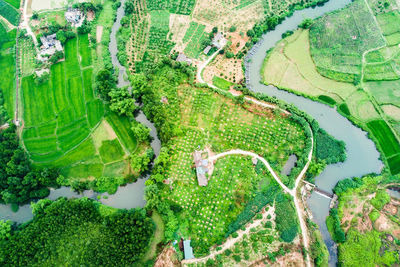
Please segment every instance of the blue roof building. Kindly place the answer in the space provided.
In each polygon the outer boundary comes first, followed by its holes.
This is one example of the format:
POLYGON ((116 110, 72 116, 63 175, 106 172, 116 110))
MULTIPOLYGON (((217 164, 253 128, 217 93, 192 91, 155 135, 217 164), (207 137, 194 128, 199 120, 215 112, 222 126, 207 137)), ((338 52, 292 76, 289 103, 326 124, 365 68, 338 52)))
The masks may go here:
POLYGON ((184 243, 184 256, 186 260, 191 259, 195 258, 194 257, 193 252, 193 250, 190 244, 191 240, 186 240, 182 243, 184 243))

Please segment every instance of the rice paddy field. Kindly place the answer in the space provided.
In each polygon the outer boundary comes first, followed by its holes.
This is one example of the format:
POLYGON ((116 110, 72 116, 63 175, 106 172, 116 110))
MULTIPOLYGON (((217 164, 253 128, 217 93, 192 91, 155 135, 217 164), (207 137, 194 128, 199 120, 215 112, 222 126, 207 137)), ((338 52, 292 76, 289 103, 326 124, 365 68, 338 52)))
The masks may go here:
POLYGON ((270 51, 264 63, 263 73, 264 83, 276 85, 277 87, 307 96, 330 105, 336 105, 341 113, 370 132, 374 140, 378 146, 392 174, 396 174, 400 172, 398 165, 400 154, 398 119, 400 115, 400 94, 398 89, 400 80, 400 46, 400 39, 396 36, 400 35, 400 15, 397 4, 391 1, 384 5, 378 1, 369 1, 356 0, 346 8, 327 14, 316 20, 309 30, 298 30, 292 35, 279 42, 275 49, 270 51), (302 53, 295 53, 301 49, 302 53))
POLYGON ((50 69, 50 79, 38 85, 31 74, 23 78, 21 84, 24 126, 22 134, 24 146, 31 160, 38 166, 52 166, 61 168, 61 172, 70 180, 75 179, 92 179, 104 176, 124 176, 130 173, 128 156, 138 150, 138 145, 131 128, 136 122, 125 117, 120 117, 108 110, 100 99, 95 95, 93 87, 93 64, 91 55, 95 51, 90 47, 87 35, 80 35, 79 37, 69 40, 65 46, 65 61, 52 65, 50 69))
POLYGON ((15 52, 15 44, 16 30, 11 31, 7 32, 5 28, 0 23, 0 67, 2 74, 0 77, 0 88, 3 94, 4 100, 5 101, 4 105, 9 115, 11 116, 14 114, 15 98, 15 77, 16 73, 15 52))
POLYGON ((0 1, 0 15, 10 22, 12 25, 17 26, 18 26, 20 17, 20 14, 18 10, 14 7, 17 4, 13 2, 15 1, 7 0, 9 1, 1 0, 0 1))

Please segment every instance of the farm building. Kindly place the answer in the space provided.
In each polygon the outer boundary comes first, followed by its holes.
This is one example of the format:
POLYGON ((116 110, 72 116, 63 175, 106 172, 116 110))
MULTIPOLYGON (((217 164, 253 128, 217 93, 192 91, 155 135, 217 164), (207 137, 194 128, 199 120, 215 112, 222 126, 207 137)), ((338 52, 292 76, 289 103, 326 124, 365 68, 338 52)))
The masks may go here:
POLYGON ((42 43, 41 51, 40 52, 40 56, 52 55, 57 51, 63 51, 63 48, 60 41, 56 39, 56 34, 51 34, 53 35, 44 36, 40 37, 40 39, 42 43))
POLYGON ((176 61, 179 62, 184 62, 190 65, 192 62, 192 60, 182 53, 180 53, 177 58, 176 61))
POLYGON ((184 248, 184 252, 185 260, 192 259, 194 258, 193 251, 193 250, 190 244, 191 240, 186 240, 183 242, 184 248))
POLYGON ((201 186, 207 186, 208 182, 206 175, 209 171, 208 164, 209 166, 209 162, 208 159, 202 159, 202 155, 201 151, 195 151, 193 154, 197 177, 198 183, 201 186))
POLYGON ((211 46, 207 46, 204 50, 204 52, 203 50, 204 54, 206 54, 207 55, 211 49, 212 47, 211 46))
POLYGON ((66 11, 65 13, 65 17, 68 22, 74 27, 81 27, 84 20, 84 15, 80 10, 76 9, 68 9, 67 13, 66 11))
POLYGON ((224 35, 220 32, 218 32, 215 36, 212 41, 212 45, 218 49, 222 48, 226 43, 228 41, 222 36, 224 35))

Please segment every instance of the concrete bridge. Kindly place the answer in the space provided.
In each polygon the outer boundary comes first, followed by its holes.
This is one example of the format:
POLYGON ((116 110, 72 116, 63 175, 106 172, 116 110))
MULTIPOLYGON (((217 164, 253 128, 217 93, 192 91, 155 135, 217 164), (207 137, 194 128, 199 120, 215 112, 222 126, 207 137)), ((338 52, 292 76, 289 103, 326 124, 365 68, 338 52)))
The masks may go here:
POLYGON ((329 199, 333 199, 334 198, 334 194, 331 193, 319 188, 314 184, 308 182, 304 180, 303 181, 304 183, 310 186, 315 190, 313 191, 320 195, 329 199))

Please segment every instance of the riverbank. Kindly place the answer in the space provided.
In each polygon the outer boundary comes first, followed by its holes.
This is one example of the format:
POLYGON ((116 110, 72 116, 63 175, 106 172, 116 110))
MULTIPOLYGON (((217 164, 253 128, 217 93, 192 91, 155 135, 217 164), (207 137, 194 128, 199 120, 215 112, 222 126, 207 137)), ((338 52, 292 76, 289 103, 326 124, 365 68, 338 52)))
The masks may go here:
MULTIPOLYGON (((285 20, 272 31, 265 34, 257 44, 250 51, 245 62, 247 80, 246 81, 247 87, 254 92, 265 94, 279 99, 292 104, 310 115, 317 120, 321 127, 336 139, 344 141, 346 144, 347 160, 343 163, 328 165, 324 171, 316 178, 316 185, 321 189, 331 192, 337 181, 354 176, 361 176, 365 174, 374 172, 379 173, 383 164, 379 159, 379 153, 376 148, 374 143, 368 138, 366 132, 356 127, 334 109, 328 106, 278 89, 272 86, 267 86, 261 83, 261 68, 267 51, 275 46, 276 43, 280 40, 283 33, 290 30, 295 30, 300 23, 306 18, 315 18, 328 12, 342 8, 351 2, 350 0, 341 0, 339 1, 329 1, 323 6, 297 11, 289 18, 285 20)), ((312 212, 314 220, 318 225, 330 253, 330 265, 334 266, 337 260, 335 245, 328 232, 325 223, 325 219, 329 212, 329 200, 313 192, 309 200, 308 204, 312 212)))

